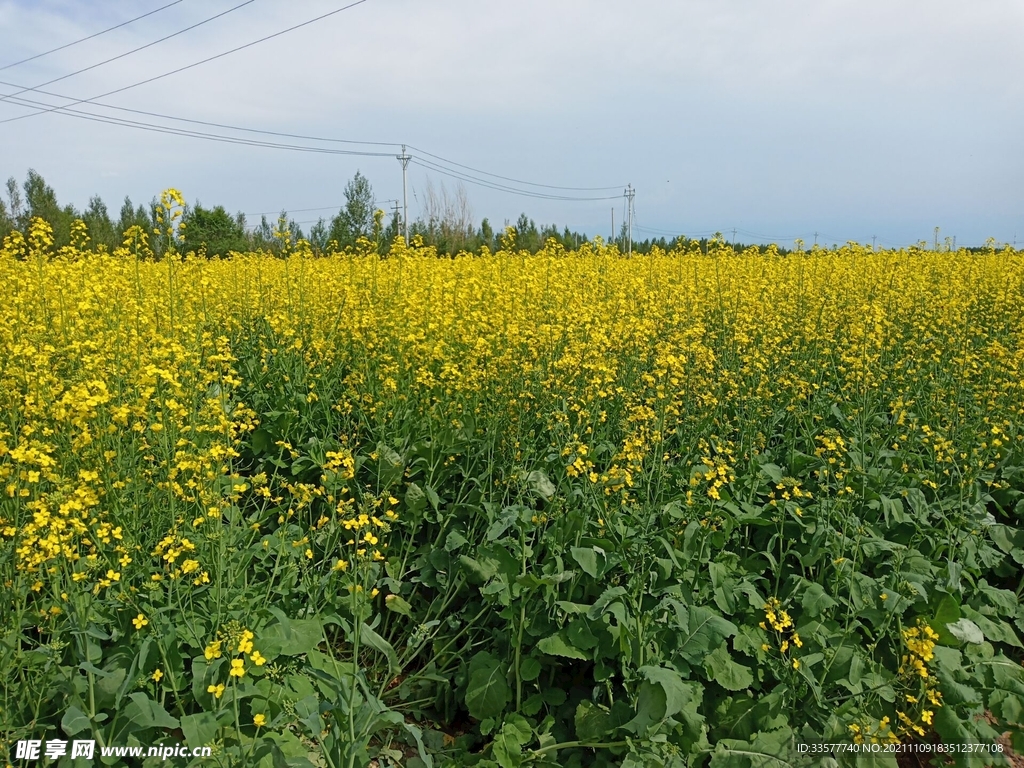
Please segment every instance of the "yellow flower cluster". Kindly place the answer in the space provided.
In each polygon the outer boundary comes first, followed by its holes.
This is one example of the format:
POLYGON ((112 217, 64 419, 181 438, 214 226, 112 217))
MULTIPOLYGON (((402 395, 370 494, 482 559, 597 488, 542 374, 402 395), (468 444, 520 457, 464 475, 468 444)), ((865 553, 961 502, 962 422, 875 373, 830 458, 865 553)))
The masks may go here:
MULTIPOLYGON (((804 643, 796 631, 791 617, 787 611, 783 609, 781 601, 777 598, 771 596, 763 606, 766 619, 758 624, 762 630, 772 632, 776 646, 782 657, 788 659, 788 664, 795 670, 799 670, 802 662, 790 652, 791 647, 796 648, 802 648, 804 643)), ((773 646, 765 642, 761 647, 762 651, 769 653, 773 651, 773 646)))
POLYGON ((903 707, 896 712, 901 734, 924 736, 933 723, 935 709, 942 706, 942 696, 937 679, 929 670, 928 665, 934 658, 934 650, 939 634, 920 618, 913 627, 904 628, 901 633, 908 652, 902 656, 899 671, 903 685, 903 707))
POLYGON ((854 744, 900 744, 900 739, 891 727, 891 719, 888 715, 877 721, 863 719, 859 722, 851 723, 847 728, 854 744))
MULTIPOLYGON (((398 515, 392 507, 399 504, 399 500, 389 494, 368 499, 367 505, 370 511, 359 513, 339 521, 344 530, 352 533, 352 537, 345 542, 349 547, 354 547, 355 559, 366 558, 373 561, 382 561, 384 557, 383 551, 389 545, 380 538, 391 532, 391 525, 398 520, 398 515)), ((334 571, 347 571, 349 564, 349 560, 339 559, 334 566, 334 571)), ((339 505, 339 512, 345 512, 349 505, 344 502, 339 505)))
MULTIPOLYGON (((254 633, 246 628, 231 624, 214 640, 207 644, 204 650, 204 655, 207 661, 213 661, 222 657, 225 652, 232 655, 237 654, 236 658, 231 658, 228 673, 229 678, 242 678, 246 675, 245 656, 248 655, 250 662, 256 666, 263 666, 267 660, 253 645, 254 633)), ((218 699, 222 696, 227 687, 222 683, 211 683, 206 690, 218 699)))
POLYGON ((909 670, 924 678, 928 678, 927 662, 933 661, 935 642, 939 636, 930 626, 919 621, 917 626, 904 629, 901 634, 910 653, 902 657, 900 671, 909 670))
POLYGON ((928 663, 934 659, 934 649, 939 636, 927 623, 919 619, 913 627, 903 628, 901 635, 908 652, 902 655, 898 672, 899 697, 895 712, 895 729, 893 718, 886 716, 875 726, 870 722, 862 720, 847 726, 854 743, 898 743, 905 738, 923 737, 928 733, 934 722, 935 710, 943 706, 942 697, 937 678, 928 670, 928 663))

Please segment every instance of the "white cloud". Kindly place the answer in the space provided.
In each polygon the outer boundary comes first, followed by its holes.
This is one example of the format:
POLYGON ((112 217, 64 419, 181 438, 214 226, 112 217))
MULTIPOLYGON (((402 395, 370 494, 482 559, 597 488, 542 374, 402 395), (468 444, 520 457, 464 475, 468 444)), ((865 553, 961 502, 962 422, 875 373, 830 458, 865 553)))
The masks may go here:
MULTIPOLYGON (((1009 238, 1022 221, 1024 158, 1017 135, 1023 114, 1024 4, 1014 0, 966 4, 950 0, 718 1, 638 0, 523 0, 511 4, 474 0, 372 0, 330 19, 162 81, 111 97, 112 103, 209 120, 296 132, 413 143, 443 156, 500 174, 568 185, 635 183, 640 220, 659 228, 766 227, 812 231, 825 220, 859 238, 866 223, 905 212, 905 227, 893 222, 893 237, 916 241, 927 218, 977 241, 989 234, 1009 238)), ((111 203, 129 193, 144 199, 171 183, 206 201, 252 211, 336 203, 345 179, 361 167, 384 198, 401 192, 396 161, 304 156, 166 137, 48 115, 0 126, 5 175, 36 166, 64 198, 81 205, 97 190, 111 203)), ((90 96, 211 55, 338 7, 339 0, 282 3, 259 0, 236 13, 131 57, 52 86, 60 93, 90 96)), ((0 2, 0 47, 8 61, 52 46, 141 12, 136 3, 0 2)), ((182 4, 122 30, 26 66, 0 71, 0 81, 37 83, 153 39, 235 4, 237 0, 182 4)), ((555 204, 470 188, 476 212, 500 221, 526 209, 536 218, 606 232, 607 203, 555 204)), ((0 103, 0 120, 24 110, 0 103)))

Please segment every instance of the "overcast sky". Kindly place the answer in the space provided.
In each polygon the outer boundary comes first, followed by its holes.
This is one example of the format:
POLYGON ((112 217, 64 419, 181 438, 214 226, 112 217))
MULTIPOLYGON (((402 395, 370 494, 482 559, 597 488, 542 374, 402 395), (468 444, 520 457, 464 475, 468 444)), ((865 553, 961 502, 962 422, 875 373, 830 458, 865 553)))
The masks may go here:
MULTIPOLYGON (((637 237, 654 230, 698 235, 717 230, 744 240, 821 240, 905 244, 932 239, 934 226, 963 244, 1024 239, 1024 3, 1020 0, 831 0, 627 0, 368 0, 358 6, 259 45, 101 100, 106 104, 258 129, 363 141, 404 142, 453 163, 520 180, 563 187, 614 187, 602 192, 563 191, 513 184, 520 189, 579 197, 615 196, 630 182, 635 188, 637 237)), ((344 184, 359 168, 381 200, 403 196, 397 148, 261 138, 302 145, 386 152, 387 158, 315 154, 219 143, 87 121, 54 112, 0 124, 0 176, 23 178, 30 167, 40 172, 63 201, 82 207, 98 192, 115 215, 125 194, 145 203, 166 187, 178 187, 189 200, 249 213, 334 206, 342 203, 344 184)), ((130 56, 43 88, 82 100, 206 58, 343 6, 346 0, 256 0, 236 11, 130 56)), ((172 0, 0 0, 0 67, 129 20, 172 0)), ((244 2, 240 0, 183 0, 170 8, 87 42, 0 72, 0 81, 32 87, 156 40, 244 2)), ((624 200, 558 201, 525 197, 466 184, 474 215, 498 225, 524 211, 540 223, 554 223, 608 237, 613 206, 618 227, 624 200)), ((409 168, 409 216, 417 216, 427 180, 451 187, 456 181, 415 165, 409 168)), ((81 104, 76 110, 184 128, 188 125, 81 104)), ((0 101, 0 120, 27 114, 30 109, 0 101)), ((293 214, 301 222, 332 214, 326 210, 293 214)), ((204 131, 260 139, 258 135, 192 126, 204 131)), ((57 104, 70 102, 29 92, 21 96, 57 104)))

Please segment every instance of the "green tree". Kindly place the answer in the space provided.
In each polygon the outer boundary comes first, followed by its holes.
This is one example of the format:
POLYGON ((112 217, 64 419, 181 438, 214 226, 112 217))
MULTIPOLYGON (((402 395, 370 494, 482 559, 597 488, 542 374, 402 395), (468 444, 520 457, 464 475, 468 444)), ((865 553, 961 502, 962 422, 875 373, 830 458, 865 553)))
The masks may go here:
POLYGON ((71 223, 79 216, 72 205, 61 207, 58 202, 54 190, 48 185, 40 174, 34 170, 30 168, 23 186, 25 195, 26 213, 29 218, 40 218, 50 223, 54 232, 54 246, 59 248, 70 244, 71 223))
POLYGON ((119 219, 115 227, 117 234, 118 246, 123 241, 124 233, 131 227, 135 225, 139 226, 146 232, 148 236, 151 236, 152 223, 150 215, 144 206, 140 205, 136 208, 133 204, 130 197, 126 196, 120 210, 119 219))
POLYGON ((326 252, 329 242, 329 231, 327 223, 322 216, 310 228, 308 240, 315 253, 321 254, 326 252))
POLYGON ((368 179, 357 170, 353 178, 345 185, 345 205, 331 221, 328 239, 335 241, 343 248, 354 244, 359 237, 370 237, 373 231, 374 220, 373 191, 368 179))
POLYGON ((232 217, 221 204, 209 210, 197 202, 195 206, 187 209, 183 217, 185 223, 183 250, 197 252, 205 246, 207 256, 222 256, 232 251, 244 252, 249 247, 244 227, 244 219, 232 217))
POLYGON ((0 198, 0 246, 6 237, 15 227, 15 223, 10 215, 9 215, 6 203, 0 198))
POLYGON ((107 207, 98 195, 94 195, 90 200, 87 208, 82 217, 87 226, 90 239, 93 247, 103 246, 109 251, 121 244, 114 224, 110 218, 107 207))
POLYGON ((516 244, 518 248, 536 253, 542 247, 544 242, 535 222, 524 212, 520 216, 515 225, 516 237, 516 244))
POLYGON ((490 249, 494 249, 496 245, 495 238, 495 234, 488 218, 486 216, 482 221, 478 236, 481 245, 485 245, 490 249))
POLYGON ((6 181, 6 187, 8 196, 9 208, 8 214, 14 228, 24 228, 25 223, 24 216, 24 209, 20 190, 16 179, 12 176, 6 181))
POLYGON ((273 251, 275 247, 276 242, 273 236, 273 229, 269 223, 266 216, 263 215, 259 224, 252 232, 249 238, 250 245, 253 250, 260 251, 273 251))

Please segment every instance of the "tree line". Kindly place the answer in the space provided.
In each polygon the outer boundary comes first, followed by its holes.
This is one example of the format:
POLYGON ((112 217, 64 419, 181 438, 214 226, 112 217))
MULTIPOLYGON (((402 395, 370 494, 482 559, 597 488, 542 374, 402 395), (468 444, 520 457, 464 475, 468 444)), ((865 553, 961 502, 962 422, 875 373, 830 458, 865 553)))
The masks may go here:
MULTIPOLYGON (((230 214, 222 205, 206 206, 198 202, 184 206, 181 249, 219 258, 233 252, 261 251, 279 253, 305 239, 318 255, 356 246, 363 238, 384 255, 404 230, 397 205, 388 217, 377 205, 370 181, 358 171, 345 185, 343 206, 329 218, 322 217, 305 229, 284 210, 274 220, 262 215, 259 222, 251 224, 243 213, 230 214)), ((56 249, 71 244, 73 221, 84 221, 92 247, 112 251, 123 244, 125 233, 135 225, 149 233, 158 228, 158 201, 155 197, 147 204, 136 204, 126 196, 115 218, 99 195, 91 197, 84 211, 59 203, 55 192, 35 170, 29 170, 22 185, 12 176, 6 183, 6 199, 0 198, 0 243, 14 230, 27 234, 32 218, 41 218, 51 225, 56 249)), ((496 229, 486 217, 476 225, 465 188, 434 187, 429 180, 419 199, 421 215, 409 223, 409 235, 447 255, 463 251, 498 250, 507 227, 513 227, 516 248, 536 253, 551 239, 569 251, 591 241, 587 234, 552 224, 540 226, 525 213, 496 229)), ((639 254, 649 253, 654 246, 668 250, 680 245, 697 247, 706 252, 710 241, 706 238, 697 240, 682 237, 633 239, 632 250, 639 254)), ((619 232, 616 241, 625 251, 625 228, 619 232)), ((152 244, 158 256, 162 247, 158 239, 152 244)), ((749 247, 739 243, 728 243, 738 250, 749 247)))

